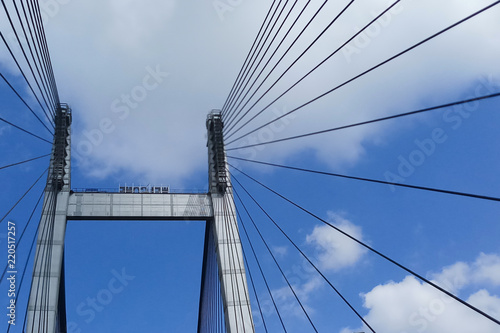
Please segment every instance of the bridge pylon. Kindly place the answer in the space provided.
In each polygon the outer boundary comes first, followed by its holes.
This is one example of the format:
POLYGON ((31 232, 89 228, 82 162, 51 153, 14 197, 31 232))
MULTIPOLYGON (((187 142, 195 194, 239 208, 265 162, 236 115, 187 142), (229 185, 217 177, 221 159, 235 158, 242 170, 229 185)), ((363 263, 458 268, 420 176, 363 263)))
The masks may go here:
POLYGON ((243 332, 254 333, 254 328, 242 251, 238 228, 230 178, 228 173, 222 133, 223 125, 220 112, 210 112, 207 121, 208 139, 209 193, 172 193, 167 189, 138 192, 125 190, 116 192, 94 191, 77 192, 71 190, 70 164, 71 160, 71 109, 63 103, 56 110, 54 139, 41 218, 38 230, 38 236, 27 316, 27 333, 67 333, 65 301, 64 266, 64 245, 67 220, 156 220, 160 221, 201 220, 206 221, 206 230, 199 310, 198 333, 211 332, 215 326, 224 328, 227 333, 243 332), (215 303, 221 304, 218 311, 213 311, 215 303), (211 284, 217 287, 211 288, 211 284))
MULTIPOLYGON (((210 275, 208 274, 210 262, 207 257, 216 254, 217 269, 220 287, 214 290, 220 290, 226 330, 228 333, 239 332, 246 332, 251 333, 255 332, 247 284, 244 261, 234 202, 232 185, 227 165, 223 137, 223 123, 220 111, 214 109, 208 116, 207 122, 208 140, 209 187, 213 208, 213 220, 207 222, 208 232, 206 237, 214 241, 205 241, 205 257, 203 267, 203 275, 200 312, 200 319, 213 320, 210 315, 204 312, 210 306, 202 304, 210 302, 210 298, 218 295, 204 296, 204 288, 208 288, 210 275)), ((201 321, 197 332, 203 332, 201 321)))
POLYGON ((61 104, 56 110, 54 139, 44 196, 42 214, 38 229, 38 235, 31 287, 27 313, 27 333, 51 332, 66 332, 65 288, 64 283, 64 243, 67 220, 67 210, 71 187, 70 181, 71 145, 71 110, 67 104, 61 104))

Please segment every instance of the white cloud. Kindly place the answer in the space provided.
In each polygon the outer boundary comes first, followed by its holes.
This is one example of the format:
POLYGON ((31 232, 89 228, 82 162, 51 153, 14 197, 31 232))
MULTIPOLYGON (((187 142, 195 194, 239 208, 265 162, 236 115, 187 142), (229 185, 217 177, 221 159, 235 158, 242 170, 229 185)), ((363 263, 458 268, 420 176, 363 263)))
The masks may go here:
MULTIPOLYGON (((495 58, 482 54, 481 48, 488 48, 493 54, 500 55, 500 42, 493 46, 498 37, 491 31, 491 27, 499 25, 494 12, 474 20, 437 38, 433 41, 368 74, 364 77, 295 113, 297 117, 278 137, 347 124, 380 116, 446 102, 461 98, 466 90, 475 85, 478 78, 490 74, 498 78, 499 71, 495 67, 495 58), (464 48, 464 37, 468 46, 464 48)), ((307 81, 300 84, 281 104, 290 109, 328 90, 457 21, 490 2, 486 1, 470 3, 451 1, 404 1, 385 21, 384 25, 379 25, 376 33, 367 33, 350 43, 351 49, 356 47, 356 52, 350 56, 340 53, 335 56, 307 81)), ((263 159, 277 157, 308 149, 315 152, 318 157, 335 168, 352 165, 364 156, 367 144, 381 143, 395 130, 381 125, 369 125, 332 134, 294 141, 288 146, 284 144, 275 145, 280 151, 268 147, 257 155, 263 159)), ((289 78, 300 78, 300 72, 305 72, 321 60, 372 18, 387 6, 387 1, 356 2, 338 23, 312 50, 288 75, 289 78)), ((339 10, 345 3, 331 3, 311 29, 317 33, 332 19, 331 13, 339 10)))
POLYGON ((481 253, 473 265, 474 269, 474 280, 479 283, 489 283, 500 287, 500 256, 493 254, 487 254, 481 253))
MULTIPOLYGON (((499 333, 499 326, 479 314, 436 290, 432 287, 419 281, 412 276, 408 276, 399 282, 389 282, 377 286, 367 293, 362 295, 364 301, 364 305, 369 311, 364 318, 374 329, 388 333, 439 333, 443 332, 466 333, 472 332, 499 333)), ((482 287, 480 283, 485 281, 490 283, 492 278, 496 277, 496 270, 490 269, 496 265, 499 256, 481 254, 473 264, 460 262, 442 269, 440 273, 434 275, 437 282, 454 292, 461 290, 467 286, 476 288, 468 297, 462 296, 467 302, 496 318, 500 318, 500 298, 482 287)), ((367 327, 359 330, 367 331, 367 327)))
POLYGON ((151 42, 150 38, 161 34, 166 24, 174 14, 175 4, 175 0, 168 0, 159 2, 155 0, 147 0, 138 2, 133 0, 109 0, 110 14, 110 20, 108 30, 106 34, 108 40, 115 42, 117 47, 120 47, 128 52, 135 53, 144 48, 150 47, 151 42))
MULTIPOLYGON (((311 298, 317 296, 319 291, 326 283, 313 266, 306 260, 301 257, 300 261, 293 264, 289 269, 285 269, 284 273, 289 283, 293 288, 293 293, 288 284, 284 282, 281 287, 271 290, 272 294, 277 303, 281 313, 296 318, 306 320, 303 310, 297 301, 296 297, 299 299, 308 314, 313 314, 316 310, 311 298)), ((327 269, 340 269, 354 264, 365 251, 354 248, 330 232, 331 228, 323 229, 323 226, 316 226, 312 232, 306 236, 306 242, 317 248, 319 254, 317 258, 319 262, 315 265, 324 273, 327 269), (349 262, 343 260, 339 262, 329 256, 339 255, 343 257, 349 257, 349 262), (334 246, 332 250, 331 241, 339 245, 338 249, 334 246)), ((333 224, 345 231, 357 237, 362 238, 361 228, 356 226, 334 213, 328 212, 328 220, 333 224)), ((288 246, 274 246, 272 252, 282 257, 289 256, 288 246)))
MULTIPOLYGON (((495 318, 500 318, 500 297, 495 295, 491 295, 486 289, 482 289, 477 292, 473 294, 469 297, 468 302, 489 314, 495 318)), ((498 331, 498 325, 497 328, 498 331)))
MULTIPOLYGON (((341 269, 351 267, 357 263, 366 252, 365 248, 329 226, 325 225, 317 225, 314 229, 311 234, 307 235, 306 239, 307 243, 315 247, 318 252, 317 259, 321 270, 332 270, 337 271, 341 269)), ((364 242, 363 237, 362 228, 334 213, 328 212, 328 221, 341 230, 359 240, 364 242)))
POLYGON ((446 267, 438 274, 434 275, 434 280, 441 286, 452 293, 456 293, 471 282, 471 269, 469 265, 463 262, 458 262, 451 266, 446 267))
MULTIPOLYGON (((315 257, 317 262, 315 264, 321 272, 336 271, 351 267, 360 261, 366 250, 350 239, 328 226, 324 225, 317 225, 310 234, 306 235, 306 242, 317 250, 315 257)), ((309 263, 304 260, 301 265, 294 265, 290 271, 284 271, 297 296, 300 300, 308 313, 313 313, 315 309, 312 303, 309 303, 310 298, 318 292, 326 283, 323 279, 309 263)), ((303 311, 297 301, 289 286, 285 284, 281 287, 272 291, 273 295, 277 301, 280 308, 284 309, 284 313, 290 314, 296 317, 304 318, 303 311)), ((339 215, 332 212, 328 212, 328 222, 354 237, 363 241, 362 229, 339 215)), ((279 252, 275 246, 275 252, 279 252)), ((284 250, 288 249, 284 246, 284 250)))
MULTIPOLYGON (((84 132, 99 129, 101 119, 111 119, 115 128, 78 161, 82 174, 105 177, 124 169, 132 177, 122 181, 184 181, 194 173, 206 169, 205 118, 210 109, 222 106, 269 5, 269 1, 257 0, 232 8, 221 21, 210 0, 198 2, 163 0, 134 1, 105 0, 101 1, 69 1, 49 10, 46 27, 52 59, 62 101, 71 103, 74 113, 73 150, 77 150, 79 142, 89 141, 84 132), (132 110, 128 118, 122 120, 112 110, 112 102, 142 83, 146 66, 158 66, 171 75, 132 110)), ((498 78, 500 70, 497 64, 500 53, 498 10, 494 9, 406 55, 331 95, 296 113, 296 117, 277 130, 254 136, 253 140, 261 141, 270 135, 275 138, 327 128, 401 111, 447 102, 462 97, 463 93, 485 75, 498 78)), ((408 1, 374 30, 364 44, 357 40, 351 43, 358 51, 350 56, 340 53, 274 106, 279 110, 290 110, 480 8, 491 1, 408 1)), ((334 168, 352 165, 365 155, 367 144, 383 142, 392 131, 381 125, 370 125, 330 135, 268 146, 264 149, 242 152, 244 156, 280 159, 309 149, 334 168)), ((320 41, 252 111, 257 111, 310 69, 373 17, 373 13, 386 7, 386 0, 356 2, 320 41)), ((271 83, 310 42, 345 4, 330 1, 318 18, 270 78, 271 83)), ((266 112, 248 130, 276 116, 273 112, 266 112)), ((7 54, 1 49, 0 62, 15 72, 7 54)), ((315 0, 307 11, 310 17, 323 1, 315 0)), ((290 41, 305 24, 305 18, 290 35, 290 41)), ((1 17, 2 30, 6 21, 1 17)), ((300 11, 299 5, 292 16, 300 11)))
POLYGON ((440 285, 453 292, 457 292, 471 284, 486 284, 494 286, 500 286, 500 256, 495 254, 487 254, 481 253, 473 263, 469 264, 462 262, 458 262, 453 265, 446 267, 439 273, 433 275, 433 279, 440 285))

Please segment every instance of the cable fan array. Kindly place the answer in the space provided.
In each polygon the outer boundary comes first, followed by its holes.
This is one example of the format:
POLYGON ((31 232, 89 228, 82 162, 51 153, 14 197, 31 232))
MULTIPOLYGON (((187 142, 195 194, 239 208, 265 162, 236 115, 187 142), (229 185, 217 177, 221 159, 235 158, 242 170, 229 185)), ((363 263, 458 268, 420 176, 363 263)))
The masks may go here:
MULTIPOLYGON (((295 237, 282 219, 272 212, 271 200, 278 200, 289 211, 297 212, 327 227, 403 272, 412 276, 450 300, 481 317, 489 323, 500 326, 500 320, 446 289, 422 274, 331 223, 311 208, 247 172, 237 163, 260 165, 277 170, 285 170, 300 175, 316 175, 329 179, 336 178, 374 185, 389 185, 420 192, 494 203, 500 201, 498 196, 413 184, 404 184, 373 178, 331 172, 310 167, 287 165, 282 163, 239 157, 234 154, 246 149, 271 145, 347 130, 376 123, 381 123, 487 100, 498 100, 500 91, 472 98, 454 100, 424 108, 405 110, 390 115, 344 124, 324 124, 321 130, 300 132, 293 135, 247 144, 241 143, 243 139, 292 114, 303 112, 325 98, 343 90, 357 81, 420 49, 428 43, 445 37, 451 31, 477 20, 499 6, 500 1, 494 1, 478 10, 402 49, 383 60, 324 90, 270 121, 262 120, 275 104, 299 89, 299 84, 304 83, 328 64, 354 40, 376 24, 404 0, 393 1, 357 31, 330 50, 328 55, 315 64, 307 64, 307 69, 291 82, 287 81, 289 76, 314 49, 360 1, 346 0, 336 13, 328 12, 330 1, 273 0, 222 107, 223 133, 228 152, 227 173, 234 182, 231 188, 237 200, 235 212, 231 201, 223 202, 220 208, 238 217, 239 229, 229 228, 224 231, 229 239, 236 232, 242 232, 245 241, 242 252, 255 309, 253 317, 261 323, 255 330, 269 332, 296 332, 297 328, 287 320, 291 312, 279 299, 285 293, 298 308, 292 315, 301 318, 310 331, 318 332, 322 331, 315 313, 308 305, 305 295, 294 282, 267 233, 274 232, 293 249, 315 277, 328 288, 327 294, 346 307, 356 321, 367 331, 375 333, 378 328, 357 307, 353 295, 324 272, 316 260, 295 237), (272 285, 278 279, 284 286, 282 295, 274 290, 272 285), (257 194, 252 192, 249 183, 262 191, 257 194), (312 33, 312 27, 321 25, 319 33, 312 33), (278 277, 270 276, 270 265, 278 277), (268 300, 269 309, 263 308, 268 300), (326 15, 329 20, 321 21, 326 15)), ((6 71, 0 73, 2 88, 18 100, 21 109, 29 112, 36 126, 20 123, 2 115, 0 121, 10 127, 28 140, 36 139, 44 144, 48 143, 47 151, 0 166, 0 170, 4 171, 46 160, 54 143, 53 137, 56 129, 56 112, 61 105, 38 1, 1 0, 6 29, 0 31, 3 47, 12 62, 13 68, 22 78, 21 83, 6 71)), ((52 244, 56 212, 57 189, 45 188, 40 180, 48 173, 46 168, 13 203, 11 207, 1 214, 0 225, 4 225, 14 211, 18 211, 37 186, 41 188, 25 225, 16 240, 16 247, 23 248, 26 254, 25 266, 19 269, 20 275, 16 298, 27 289, 22 287, 30 259, 48 271, 52 264, 52 247, 45 246, 33 253, 38 235, 52 244), (41 210, 47 212, 40 227, 31 222, 41 210), (40 206, 44 192, 46 198, 40 206)), ((198 326, 205 332, 226 332, 226 327, 217 262, 217 251, 211 225, 207 225, 204 263, 208 266, 202 277, 198 326)), ((43 307, 48 305, 51 285, 41 279, 33 285, 36 296, 35 303, 43 307)), ((32 321, 30 331, 49 332, 48 315, 44 313, 37 322, 32 321)), ((230 276, 229 288, 233 288, 232 295, 238 294, 238 275, 230 276)), ((240 253, 235 247, 228 256, 229 260, 240 262, 240 253)), ((0 283, 4 283, 8 269, 7 265, 3 271, 0 283)), ((26 331, 27 319, 25 315, 22 332, 26 331)), ((13 325, 6 324, 6 332, 13 330, 13 325)))
MULTIPOLYGON (((296 1, 273 1, 238 74, 222 108, 222 115, 224 122, 224 139, 229 153, 243 152, 247 149, 327 134, 352 128, 464 105, 470 103, 499 98, 500 91, 472 98, 452 101, 442 104, 347 124, 328 127, 322 130, 237 145, 245 138, 294 113, 313 107, 314 103, 371 73, 380 70, 395 60, 420 48, 434 39, 443 38, 450 31, 475 20, 498 5, 500 1, 495 1, 378 63, 325 91, 269 121, 262 120, 262 115, 280 100, 298 90, 298 85, 305 81, 345 49, 347 45, 370 28, 403 1, 394 1, 354 34, 343 42, 317 64, 301 75, 299 79, 290 84, 287 80, 287 74, 298 67, 298 62, 312 51, 313 46, 325 36, 328 31, 336 27, 336 22, 353 7, 354 1, 347 1, 344 7, 332 17, 319 34, 313 36, 312 42, 305 43, 304 38, 311 38, 308 28, 318 20, 319 14, 326 10, 327 1, 316 4, 310 1, 300 4, 296 1), (266 96, 271 102, 265 102, 266 96)), ((500 201, 500 197, 410 184, 404 184, 371 178, 336 173, 304 167, 294 166, 248 158, 239 157, 233 154, 227 156, 237 202, 237 213, 241 228, 246 237, 246 244, 243 248, 247 270, 253 290, 254 301, 263 324, 259 327, 268 333, 270 324, 266 324, 266 319, 262 314, 262 297, 255 289, 256 273, 265 286, 266 297, 271 301, 282 332, 294 331, 283 318, 283 311, 277 301, 261 263, 265 259, 256 252, 257 240, 249 236, 249 229, 253 228, 263 248, 275 265, 300 311, 304 321, 309 323, 310 331, 318 332, 314 317, 303 303, 299 290, 290 282, 285 270, 281 266, 278 255, 273 250, 261 229, 271 224, 281 233, 286 242, 291 245, 317 274, 355 315, 367 331, 376 332, 377 327, 370 324, 348 299, 318 267, 313 257, 307 253, 286 229, 277 217, 273 217, 265 207, 270 195, 274 196, 327 226, 431 287, 495 324, 500 326, 500 320, 455 295, 441 286, 332 224, 317 214, 246 172, 242 168, 249 163, 303 174, 307 173, 375 184, 383 184, 415 190, 496 202, 500 201), (266 193, 264 201, 259 201, 258 195, 252 193, 239 177, 245 177, 248 182, 256 184, 266 193), (257 217, 251 215, 250 203, 263 215, 260 227, 257 217), (248 250, 253 255, 248 257, 248 250)))
MULTIPOLYGON (((0 121, 13 129, 28 141, 34 138, 41 142, 49 144, 45 153, 18 161, 13 161, 0 167, 1 171, 23 166, 27 166, 39 161, 48 162, 56 125, 56 111, 61 106, 40 8, 39 1, 2 1, 0 13, 4 28, 0 32, 1 44, 9 58, 7 64, 11 64, 13 75, 3 69, 0 73, 2 89, 6 94, 11 94, 20 104, 11 106, 19 109, 18 115, 25 109, 35 119, 35 125, 30 121, 19 122, 2 115, 0 121), (20 75, 22 82, 18 79, 16 75, 20 75)), ((40 181, 49 170, 47 167, 36 179, 3 216, 0 223, 4 225, 14 212, 24 209, 23 203, 29 200, 31 192, 38 186, 40 193, 24 225, 17 224, 23 230, 18 230, 15 245, 17 252, 17 265, 18 278, 16 282, 17 326, 23 326, 22 331, 26 331, 27 303, 25 309, 21 310, 20 294, 32 293, 24 287, 27 280, 25 276, 29 266, 35 256, 33 251, 38 236, 37 231, 45 235, 49 235, 54 225, 56 192, 45 188, 44 183, 40 181), (47 222, 38 231, 37 217, 41 210, 50 213, 42 218, 47 222), (39 205, 45 192, 43 207, 39 205)), ((40 291, 35 303, 42 306, 48 304, 51 285, 39 282, 35 288, 40 291)), ((51 248, 38 249, 35 260, 46 268, 51 266, 51 248)), ((49 330, 47 316, 43 317, 36 327, 31 327, 32 331, 45 332, 49 330)), ((9 322, 5 332, 9 332, 16 327, 9 322)), ((1 282, 5 282, 4 277, 8 270, 7 265, 3 270, 1 282)))

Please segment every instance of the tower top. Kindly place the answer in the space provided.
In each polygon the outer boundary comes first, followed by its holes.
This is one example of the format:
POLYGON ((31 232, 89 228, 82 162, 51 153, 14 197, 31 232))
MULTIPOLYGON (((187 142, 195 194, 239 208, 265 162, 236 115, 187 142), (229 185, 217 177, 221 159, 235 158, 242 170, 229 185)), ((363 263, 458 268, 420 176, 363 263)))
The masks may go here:
POLYGON ((208 115, 206 124, 208 133, 207 138, 208 138, 207 147, 208 145, 209 163, 209 184, 210 192, 224 193, 227 187, 228 183, 226 168, 226 160, 223 136, 223 124, 221 112, 220 110, 212 110, 208 115))

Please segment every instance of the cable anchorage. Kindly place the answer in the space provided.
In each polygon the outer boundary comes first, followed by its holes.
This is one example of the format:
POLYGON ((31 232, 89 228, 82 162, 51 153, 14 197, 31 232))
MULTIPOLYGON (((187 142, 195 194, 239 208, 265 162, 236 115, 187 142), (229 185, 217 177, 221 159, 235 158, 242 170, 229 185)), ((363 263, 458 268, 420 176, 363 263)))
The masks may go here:
POLYGON ((206 124, 208 132, 208 141, 207 145, 209 149, 209 164, 210 178, 209 180, 211 191, 221 193, 221 194, 225 193, 228 183, 226 168, 226 161, 224 144, 223 131, 224 124, 222 120, 222 115, 220 110, 212 110, 212 112, 208 115, 206 124))
POLYGON ((70 133, 69 128, 72 120, 70 107, 66 104, 62 103, 56 109, 54 142, 53 155, 53 160, 51 174, 49 178, 48 186, 51 186, 54 190, 59 191, 66 185, 65 181, 69 143, 69 137, 70 133))

